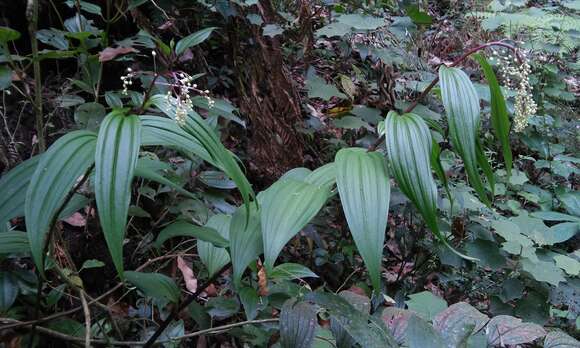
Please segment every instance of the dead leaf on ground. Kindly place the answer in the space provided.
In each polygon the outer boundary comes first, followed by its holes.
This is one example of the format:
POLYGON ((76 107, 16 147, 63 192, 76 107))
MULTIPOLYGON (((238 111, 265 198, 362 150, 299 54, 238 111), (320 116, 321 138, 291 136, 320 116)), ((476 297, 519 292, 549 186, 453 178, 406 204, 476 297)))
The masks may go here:
POLYGON ((193 293, 197 292, 198 283, 197 279, 194 274, 192 269, 188 266, 181 256, 177 256, 177 266, 181 272, 183 276, 187 290, 193 293))

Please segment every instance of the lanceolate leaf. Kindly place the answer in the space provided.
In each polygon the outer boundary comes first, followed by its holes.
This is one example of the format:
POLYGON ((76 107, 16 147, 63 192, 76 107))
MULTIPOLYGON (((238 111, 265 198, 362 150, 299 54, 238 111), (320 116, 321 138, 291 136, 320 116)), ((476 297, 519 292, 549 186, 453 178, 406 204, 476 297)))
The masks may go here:
POLYGON ((512 154, 509 139, 510 124, 505 99, 502 92, 494 71, 483 55, 479 54, 476 54, 472 56, 478 61, 488 82, 491 96, 491 122, 495 133, 501 144, 507 175, 509 177, 511 176, 512 162, 512 154))
POLYGON ((180 193, 186 196, 193 198, 197 198, 195 195, 168 179, 151 168, 140 164, 139 160, 135 169, 134 175, 140 177, 168 186, 174 189, 180 193))
POLYGON ((234 286, 239 287, 241 278, 248 265, 258 257, 263 251, 262 239, 260 221, 260 214, 256 206, 252 205, 250 211, 250 216, 248 220, 247 215, 247 210, 243 207, 239 207, 233 215, 230 227, 230 248, 233 270, 234 286))
MULTIPOLYGON (((227 264, 230 262, 230 257, 226 249, 217 247, 208 242, 199 240, 197 246, 199 255, 201 260, 208 269, 208 272, 211 277, 214 274, 227 264)), ((211 217, 206 224, 205 227, 215 229, 224 239, 228 240, 230 227, 231 217, 223 214, 219 214, 211 217)))
POLYGON ((431 173, 430 161, 432 142, 431 135, 427 126, 420 116, 413 114, 400 115, 392 111, 387 116, 385 123, 387 151, 393 174, 401 190, 413 203, 424 219, 426 224, 439 240, 456 253, 465 258, 472 259, 455 251, 448 243, 437 225, 437 189, 431 173))
POLYGON ((478 169, 477 144, 477 140, 480 124, 480 112, 479 99, 476 91, 468 76, 461 69, 442 66, 439 70, 439 74, 442 98, 447 114, 449 126, 449 134, 453 145, 458 153, 463 159, 466 172, 470 183, 478 194, 480 199, 487 205, 490 205, 490 201, 485 191, 478 169))
POLYGON ((188 48, 198 45, 207 39, 211 34, 216 27, 209 27, 193 33, 182 39, 177 42, 175 50, 176 55, 180 55, 188 48))
POLYGON ((374 289, 380 291, 380 281, 381 265, 390 197, 390 187, 389 178, 385 166, 385 158, 377 152, 369 152, 365 149, 359 148, 347 148, 339 151, 335 157, 336 173, 336 181, 342 205, 349 227, 359 251, 366 264, 374 289))
POLYGON ((220 233, 213 228, 196 226, 184 221, 176 221, 163 229, 159 234, 155 242, 155 247, 160 248, 163 243, 168 240, 175 237, 188 237, 193 238, 210 243, 217 247, 226 247, 228 244, 228 240, 223 237, 220 233))
POLYGON ((13 230, 13 231, 0 232, 0 255, 10 254, 17 253, 24 253, 30 251, 30 248, 27 233, 13 230))
POLYGON ((217 165, 197 139, 183 130, 172 120, 164 117, 156 116, 141 116, 142 128, 142 134, 141 143, 143 146, 158 145, 178 148, 188 156, 194 155, 199 157, 213 165, 217 165))
POLYGON ((172 279, 162 274, 156 273, 148 273, 128 271, 124 273, 125 279, 134 285, 147 296, 159 299, 165 299, 175 303, 179 302, 180 290, 172 279))
POLYGON ((95 195, 100 221, 111 256, 119 275, 123 275, 123 243, 131 194, 131 186, 138 157, 141 137, 141 124, 137 115, 126 116, 120 112, 112 112, 104 119, 99 132, 95 160, 96 167, 95 174, 95 195))
POLYGON ((261 211, 261 226, 266 268, 268 271, 272 270, 276 259, 285 244, 305 226, 318 212, 326 201, 329 194, 328 188, 289 179, 279 180, 259 196, 261 211))
POLYGON ((24 215, 26 194, 29 183, 36 168, 41 156, 35 156, 18 165, 0 178, 0 231, 6 222, 10 219, 24 215))
MULTIPOLYGON (((201 116, 192 110, 188 110, 188 114, 183 129, 186 133, 194 137, 205 149, 211 158, 211 163, 226 173, 236 184, 241 194, 247 209, 249 209, 250 199, 254 197, 254 193, 247 179, 240 168, 234 155, 223 146, 214 130, 209 126, 201 116)), ((151 98, 153 104, 154 104, 168 116, 174 120, 176 112, 175 98, 168 98, 164 95, 156 95, 151 98)))
POLYGON ((92 164, 94 160, 96 137, 94 133, 89 131, 73 131, 58 139, 43 155, 33 175, 27 190, 25 208, 26 226, 29 237, 33 259, 40 272, 44 272, 44 254, 46 238, 51 223, 65 202, 66 197, 77 181, 87 170, 92 164))

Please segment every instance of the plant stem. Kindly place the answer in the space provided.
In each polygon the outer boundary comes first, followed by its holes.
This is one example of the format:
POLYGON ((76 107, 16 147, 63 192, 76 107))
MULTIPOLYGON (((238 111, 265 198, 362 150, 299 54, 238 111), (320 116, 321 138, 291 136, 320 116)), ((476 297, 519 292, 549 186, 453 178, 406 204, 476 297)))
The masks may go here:
POLYGON ((33 105, 35 110, 36 119, 35 120, 35 125, 37 136, 39 151, 40 154, 46 150, 46 141, 44 135, 44 126, 42 102, 42 88, 40 63, 38 53, 38 42, 36 38, 36 31, 37 33, 39 7, 38 0, 28 0, 27 11, 29 24, 28 28, 29 32, 33 61, 34 83, 34 90, 35 96, 33 105))
POLYGON ((172 321, 176 319, 177 315, 190 304, 197 299, 198 296, 212 283, 216 280, 218 276, 231 266, 231 263, 229 263, 223 267, 211 277, 207 281, 197 288, 195 292, 187 297, 185 301, 181 303, 177 309, 172 311, 170 315, 166 318, 152 336, 148 340, 144 345, 144 348, 148 348, 152 346, 172 321))

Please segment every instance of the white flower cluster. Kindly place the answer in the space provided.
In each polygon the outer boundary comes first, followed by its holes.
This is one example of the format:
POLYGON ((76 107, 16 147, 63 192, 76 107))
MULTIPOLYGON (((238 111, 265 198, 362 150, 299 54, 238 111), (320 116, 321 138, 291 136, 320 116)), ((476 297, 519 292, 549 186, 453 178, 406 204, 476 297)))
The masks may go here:
POLYGON ((128 93, 128 87, 132 85, 132 79, 135 75, 131 68, 127 68, 127 74, 120 77, 121 80, 123 84, 123 89, 122 94, 126 96, 128 93))
POLYGON ((180 72, 174 75, 175 79, 171 85, 171 89, 167 93, 167 99, 170 103, 172 100, 172 96, 175 92, 176 98, 176 113, 175 120, 178 125, 183 126, 185 123, 188 110, 194 106, 191 98, 190 91, 193 91, 206 98, 209 108, 211 108, 215 105, 215 101, 209 96, 209 90, 199 90, 197 84, 193 83, 193 77, 184 72, 180 72))
POLYGON ((531 67, 524 52, 519 51, 516 53, 503 56, 497 51, 493 49, 493 55, 492 59, 498 63, 500 74, 507 87, 516 90, 514 122, 514 131, 521 132, 527 127, 529 117, 535 115, 537 111, 537 105, 533 99, 532 92, 532 87, 530 83, 529 76, 531 72, 531 67))

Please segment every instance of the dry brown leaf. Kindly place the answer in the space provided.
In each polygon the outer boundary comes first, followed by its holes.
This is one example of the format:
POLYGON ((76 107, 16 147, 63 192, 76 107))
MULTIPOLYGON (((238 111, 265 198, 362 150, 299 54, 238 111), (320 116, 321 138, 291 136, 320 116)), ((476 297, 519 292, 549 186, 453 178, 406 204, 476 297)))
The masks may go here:
POLYGON ((86 225, 86 219, 81 213, 77 212, 74 213, 74 214, 67 218, 63 220, 65 222, 70 225, 77 227, 82 227, 86 225))
POLYGON ((258 291, 258 295, 262 296, 266 296, 270 293, 269 292, 267 285, 267 276, 265 268, 260 260, 259 259, 257 263, 258 269, 258 284, 259 288, 258 291))
POLYGON ((192 269, 188 266, 181 256, 177 256, 177 266, 181 272, 183 276, 187 290, 193 293, 197 292, 198 283, 197 279, 194 274, 192 269))
POLYGON ((104 62, 109 61, 115 58, 119 55, 123 55, 129 53, 138 52, 135 48, 131 47, 108 47, 103 50, 104 51, 99 52, 99 60, 100 62, 104 62))

